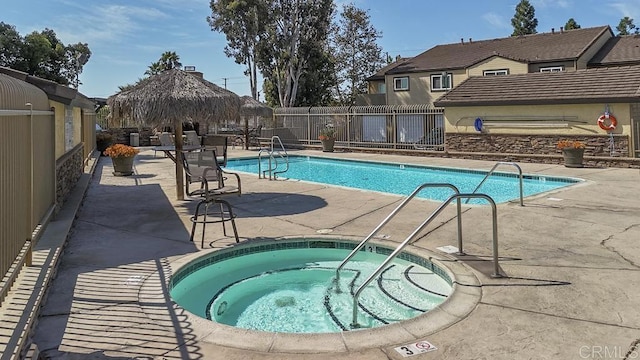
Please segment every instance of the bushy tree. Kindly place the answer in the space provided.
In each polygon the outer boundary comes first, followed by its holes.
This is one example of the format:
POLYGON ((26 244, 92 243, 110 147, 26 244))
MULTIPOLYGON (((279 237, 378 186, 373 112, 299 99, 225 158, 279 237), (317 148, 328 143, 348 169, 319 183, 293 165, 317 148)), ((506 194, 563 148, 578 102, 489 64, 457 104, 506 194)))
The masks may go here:
POLYGON ((267 2, 260 0, 210 0, 211 15, 206 18, 213 32, 218 31, 226 34, 227 44, 224 49, 226 56, 234 58, 236 63, 246 65, 245 75, 249 76, 251 95, 254 99, 257 99, 257 48, 260 40, 260 36, 265 33, 267 2))
POLYGON ((511 23, 514 29, 514 30, 511 36, 515 36, 533 34, 537 34, 537 29, 538 21, 535 17, 535 9, 528 0, 521 0, 516 7, 514 16, 511 20, 511 23))
POLYGON ((339 19, 333 32, 331 52, 334 56, 337 82, 335 89, 337 101, 342 105, 355 105, 356 95, 368 92, 365 79, 383 66, 385 60, 382 56, 382 49, 377 45, 377 41, 382 35, 371 25, 368 13, 352 4, 348 4, 343 6, 339 19))
POLYGON ((92 54, 87 43, 79 43, 66 46, 60 41, 54 31, 50 29, 46 29, 40 32, 35 31, 23 37, 19 35, 14 26, 0 22, 0 65, 8 67, 63 84, 78 87, 80 82, 78 77, 92 54))
POLYGON ((639 34, 640 30, 635 26, 634 21, 633 19, 626 16, 621 19, 616 29, 618 31, 618 35, 622 35, 639 34))
POLYGON ((301 77, 308 71, 311 57, 324 49, 326 44, 333 11, 333 0, 273 0, 269 2, 266 33, 262 35, 258 50, 259 54, 258 65, 265 79, 270 79, 278 92, 278 104, 283 107, 290 107, 295 105, 301 77))
POLYGON ((570 18, 566 23, 564 26, 565 31, 566 30, 579 29, 582 27, 573 19, 575 18, 570 18))

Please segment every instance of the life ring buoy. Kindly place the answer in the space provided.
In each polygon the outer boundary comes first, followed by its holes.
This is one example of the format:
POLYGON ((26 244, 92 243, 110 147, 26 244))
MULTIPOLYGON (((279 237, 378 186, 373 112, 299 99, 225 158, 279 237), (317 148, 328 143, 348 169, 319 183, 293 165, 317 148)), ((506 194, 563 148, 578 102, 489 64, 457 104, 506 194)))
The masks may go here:
POLYGON ((609 131, 615 130, 615 129, 617 125, 617 120, 614 116, 609 114, 610 113, 604 113, 606 114, 600 116, 597 121, 598 125, 602 130, 609 131), (610 122, 611 123, 609 125, 605 125, 605 121, 607 118, 610 122))
POLYGON ((479 117, 477 118, 476 118, 474 123, 474 127, 476 131, 481 132, 483 127, 483 120, 479 117))

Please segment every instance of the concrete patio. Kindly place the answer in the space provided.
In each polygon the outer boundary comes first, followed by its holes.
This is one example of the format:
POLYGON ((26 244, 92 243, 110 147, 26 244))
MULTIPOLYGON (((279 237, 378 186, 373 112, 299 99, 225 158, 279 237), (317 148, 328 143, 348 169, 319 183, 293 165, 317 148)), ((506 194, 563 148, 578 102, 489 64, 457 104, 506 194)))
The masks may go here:
MULTIPOLYGON (((412 333, 436 346, 438 350, 410 357, 414 359, 637 359, 640 355, 640 173, 639 169, 601 168, 567 168, 557 165, 520 163, 525 173, 578 177, 586 182, 539 196, 525 198, 524 207, 515 202, 498 205, 498 222, 500 262, 505 278, 491 278, 491 214, 489 206, 464 206, 463 221, 464 245, 469 256, 456 258, 438 251, 437 247, 456 244, 455 211, 447 211, 412 245, 450 259, 473 273, 478 285, 467 291, 477 291, 480 296, 469 315, 434 333, 412 333)), ((403 359, 403 355, 394 348, 405 343, 363 336, 364 345, 353 349, 346 341, 337 352, 335 344, 321 344, 307 351, 290 351, 279 336, 264 336, 266 344, 247 344, 244 330, 234 329, 206 334, 210 323, 187 314, 172 302, 165 286, 175 263, 202 250, 197 236, 195 243, 189 242, 190 218, 197 199, 176 200, 174 162, 147 149, 137 155, 133 177, 113 177, 109 158, 99 158, 69 237, 32 338, 42 359, 403 359)), ((402 197, 296 181, 271 181, 257 178, 257 174, 242 174, 243 197, 229 199, 238 216, 236 221, 241 241, 330 233, 334 237, 364 238, 398 203, 402 197)), ((495 162, 357 153, 324 153, 308 150, 295 153, 336 157, 490 170, 495 162)), ((400 241, 440 204, 420 199, 384 230, 390 241, 400 241)), ((232 237, 223 236, 220 225, 208 227, 205 248, 225 248, 235 243, 232 237)), ((256 151, 230 149, 230 157, 258 155, 256 151)))

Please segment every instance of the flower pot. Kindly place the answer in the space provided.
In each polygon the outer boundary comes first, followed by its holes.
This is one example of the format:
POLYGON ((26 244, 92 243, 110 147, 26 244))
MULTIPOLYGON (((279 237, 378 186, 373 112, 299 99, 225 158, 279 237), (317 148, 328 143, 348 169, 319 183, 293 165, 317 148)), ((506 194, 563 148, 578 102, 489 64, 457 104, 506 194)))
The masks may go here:
POLYGON ((113 157, 111 158, 113 165, 114 170, 112 175, 119 176, 128 176, 133 174, 133 164, 135 156, 131 156, 129 157, 113 157))
POLYGON ((564 159, 565 167, 576 168, 580 168, 584 166, 583 164, 584 148, 566 148, 562 150, 564 159))
POLYGON ((327 139, 325 140, 321 140, 323 149, 323 152, 333 152, 334 150, 335 139, 327 139))

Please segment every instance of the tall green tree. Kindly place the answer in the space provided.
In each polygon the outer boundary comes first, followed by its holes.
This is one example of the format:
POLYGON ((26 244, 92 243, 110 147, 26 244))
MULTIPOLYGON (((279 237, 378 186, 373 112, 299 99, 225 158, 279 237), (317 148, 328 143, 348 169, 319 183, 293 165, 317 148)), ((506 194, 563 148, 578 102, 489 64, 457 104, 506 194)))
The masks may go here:
POLYGON ((182 66, 179 55, 175 52, 171 51, 165 51, 157 62, 152 63, 145 72, 145 75, 149 75, 149 76, 157 74, 163 71, 168 70, 175 68, 180 69, 182 66))
POLYGON ((573 19, 575 18, 570 18, 566 23, 564 26, 565 31, 566 30, 579 29, 582 27, 573 19))
POLYGON ((235 62, 246 66, 245 73, 249 78, 251 92, 251 96, 256 100, 258 95, 257 80, 257 49, 261 34, 265 33, 267 5, 266 1, 258 0, 210 0, 211 15, 206 18, 212 30, 224 33, 226 35, 227 43, 224 50, 226 55, 234 58, 235 62))
POLYGON ((518 4, 515 9, 515 13, 512 19, 511 18, 511 23, 514 29, 511 36, 515 36, 533 34, 537 34, 537 29, 538 21, 535 17, 535 9, 528 0, 521 0, 518 4))
POLYGON ((333 33, 331 51, 334 56, 337 82, 335 89, 337 101, 342 105, 355 105, 357 94, 367 93, 367 83, 365 79, 383 66, 385 60, 382 55, 382 49, 378 46, 377 41, 382 35, 371 25, 368 13, 352 4, 344 4, 333 33))
POLYGON ((300 80, 304 73, 308 71, 311 57, 326 46, 333 10, 333 0, 270 0, 268 4, 266 33, 261 35, 258 50, 258 65, 265 79, 269 79, 277 90, 279 105, 283 107, 295 106, 300 80))
POLYGON ((0 65, 5 66, 66 85, 71 85, 76 87, 80 84, 79 75, 91 56, 91 52, 87 43, 81 43, 66 45, 59 40, 55 32, 49 28, 39 32, 35 31, 23 37, 19 35, 14 26, 0 22, 0 65))
POLYGON ((620 21, 616 29, 618 31, 618 35, 623 35, 638 34, 640 33, 640 29, 638 29, 634 23, 633 19, 627 16, 624 16, 620 21))

